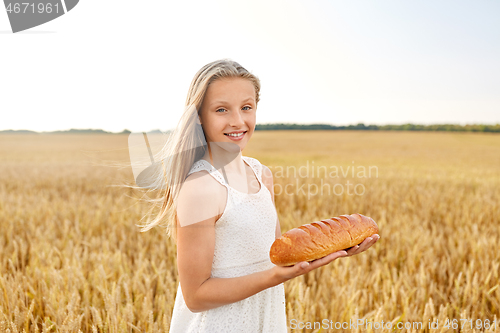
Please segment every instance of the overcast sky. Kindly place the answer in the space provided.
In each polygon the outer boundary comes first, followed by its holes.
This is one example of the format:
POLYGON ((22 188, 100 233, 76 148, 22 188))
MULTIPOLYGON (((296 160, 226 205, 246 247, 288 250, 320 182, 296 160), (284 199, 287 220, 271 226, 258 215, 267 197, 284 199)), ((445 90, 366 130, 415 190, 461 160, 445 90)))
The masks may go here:
POLYGON ((0 9, 0 129, 26 129, 40 131, 93 128, 116 132, 128 129, 132 131, 167 130, 175 127, 182 111, 190 82, 200 67, 216 59, 229 58, 238 62, 261 79, 262 88, 256 123, 326 123, 338 125, 354 124, 449 123, 500 123, 500 1, 490 0, 423 0, 417 1, 383 0, 316 1, 312 0, 192 1, 100 1, 82 0, 73 10, 55 20, 23 32, 12 34, 6 11, 0 9))

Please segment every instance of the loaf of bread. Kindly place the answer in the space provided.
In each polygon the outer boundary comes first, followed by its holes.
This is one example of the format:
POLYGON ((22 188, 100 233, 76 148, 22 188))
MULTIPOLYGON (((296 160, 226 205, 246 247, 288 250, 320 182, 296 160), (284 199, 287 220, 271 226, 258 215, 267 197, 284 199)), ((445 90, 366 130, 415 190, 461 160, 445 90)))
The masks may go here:
POLYGON ((304 261, 310 261, 321 258, 331 253, 349 248, 359 244, 368 237, 378 233, 379 231, 378 227, 374 220, 369 217, 359 214, 354 214, 350 215, 343 215, 318 222, 313 222, 290 230, 286 232, 279 238, 275 240, 270 249, 270 258, 272 263, 279 266, 289 266, 304 261))

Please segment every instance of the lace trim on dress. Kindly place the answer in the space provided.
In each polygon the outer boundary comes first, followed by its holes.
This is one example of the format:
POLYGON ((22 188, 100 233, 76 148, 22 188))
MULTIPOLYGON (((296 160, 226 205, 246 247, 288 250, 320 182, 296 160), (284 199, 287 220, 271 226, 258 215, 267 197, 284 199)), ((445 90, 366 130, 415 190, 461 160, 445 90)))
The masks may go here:
MULTIPOLYGON (((225 186, 229 186, 220 172, 207 161, 203 159, 201 159, 195 162, 194 162, 187 176, 191 174, 202 170, 206 170, 216 178, 221 184, 225 186)), ((261 184, 262 184, 262 177, 261 179, 262 169, 261 164, 253 158, 246 156, 242 156, 243 160, 251 167, 261 184)))

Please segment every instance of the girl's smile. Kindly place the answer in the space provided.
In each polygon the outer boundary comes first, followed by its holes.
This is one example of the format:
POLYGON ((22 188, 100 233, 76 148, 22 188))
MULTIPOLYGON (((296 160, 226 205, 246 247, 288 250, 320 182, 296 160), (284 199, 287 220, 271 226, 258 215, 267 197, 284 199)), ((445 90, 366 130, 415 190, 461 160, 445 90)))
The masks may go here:
POLYGON ((238 141, 242 140, 247 131, 239 131, 241 132, 237 132, 225 133, 225 135, 229 138, 234 141, 238 141))

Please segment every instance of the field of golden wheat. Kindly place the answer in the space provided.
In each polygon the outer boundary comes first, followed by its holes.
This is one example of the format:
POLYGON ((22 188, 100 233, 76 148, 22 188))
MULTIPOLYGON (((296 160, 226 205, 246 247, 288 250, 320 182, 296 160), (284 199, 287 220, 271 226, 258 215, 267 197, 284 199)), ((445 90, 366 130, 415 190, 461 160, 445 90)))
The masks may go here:
MULTIPOLYGON (((500 135, 479 133, 351 131, 256 131, 243 155, 256 158, 273 170, 278 214, 283 232, 299 225, 344 214, 359 213, 372 217, 379 225, 381 238, 371 249, 357 256, 339 259, 331 264, 285 283, 287 318, 291 332, 473 332, 494 331, 493 321, 500 320, 500 135)), ((0 332, 168 332, 178 282, 175 246, 160 227, 141 234, 135 225, 147 211, 138 191, 112 186, 133 181, 132 169, 118 166, 128 161, 127 135, 1 135, 0 143, 0 332)))

